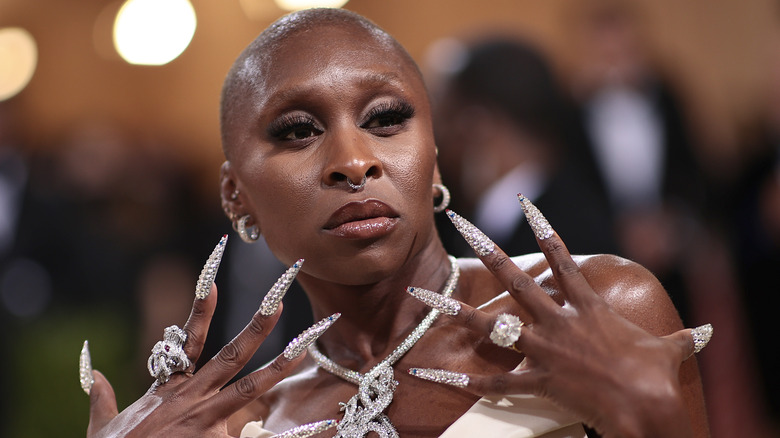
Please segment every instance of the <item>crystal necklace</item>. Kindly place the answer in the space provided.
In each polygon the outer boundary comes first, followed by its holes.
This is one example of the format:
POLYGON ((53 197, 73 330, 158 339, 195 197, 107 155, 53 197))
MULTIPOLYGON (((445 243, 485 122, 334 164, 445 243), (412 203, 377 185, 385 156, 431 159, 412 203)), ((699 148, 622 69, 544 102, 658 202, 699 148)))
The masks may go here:
MULTIPOLYGON (((359 386, 359 391, 346 403, 340 403, 344 416, 337 426, 338 433, 333 438, 361 438, 373 431, 383 438, 397 438, 399 435, 387 416, 383 412, 392 401, 394 392, 398 382, 393 379, 393 366, 424 334, 440 314, 439 310, 433 309, 399 346, 394 349, 392 353, 366 373, 362 374, 339 365, 319 351, 313 343, 308 348, 308 352, 320 368, 359 386)), ((453 256, 449 256, 451 271, 441 295, 449 297, 457 286, 460 271, 457 261, 453 256)))

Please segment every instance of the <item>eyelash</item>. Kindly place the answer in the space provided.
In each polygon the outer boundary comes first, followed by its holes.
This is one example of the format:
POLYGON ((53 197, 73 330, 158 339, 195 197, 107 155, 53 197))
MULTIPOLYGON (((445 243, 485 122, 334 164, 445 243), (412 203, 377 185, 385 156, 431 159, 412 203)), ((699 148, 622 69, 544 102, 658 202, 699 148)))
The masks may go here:
POLYGON ((373 121, 384 116, 396 116, 401 119, 400 124, 413 117, 415 112, 413 106, 407 102, 403 101, 393 101, 391 102, 384 102, 372 108, 366 116, 366 121, 361 125, 364 127, 373 121))
MULTIPOLYGON (((407 120, 412 118, 415 112, 413 106, 407 102, 401 101, 395 101, 391 102, 384 102, 372 108, 365 117, 365 122, 360 126, 366 129, 371 129, 375 131, 377 135, 389 135, 388 130, 396 126, 401 125, 407 120), (383 117, 396 117, 400 119, 388 126, 376 126, 374 127, 368 126, 373 122, 383 117)), ((286 138, 297 130, 302 129, 307 129, 315 133, 321 133, 321 130, 316 127, 314 119, 306 115, 295 114, 291 115, 286 115, 275 121, 268 127, 268 132, 271 137, 286 141, 303 140, 308 137, 297 139, 286 138)))
POLYGON ((269 127, 268 130, 269 135, 275 138, 281 139, 285 138, 298 129, 307 128, 319 132, 319 131, 315 126, 314 120, 310 117, 297 114, 286 115, 279 119, 274 121, 269 127))

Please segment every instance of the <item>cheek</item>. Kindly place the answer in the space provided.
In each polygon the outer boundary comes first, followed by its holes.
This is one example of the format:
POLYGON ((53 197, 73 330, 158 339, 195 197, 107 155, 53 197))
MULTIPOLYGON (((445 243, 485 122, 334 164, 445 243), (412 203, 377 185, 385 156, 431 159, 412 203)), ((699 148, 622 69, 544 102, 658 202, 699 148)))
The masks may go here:
POLYGON ((415 213, 419 212, 426 213, 432 205, 432 187, 435 162, 435 149, 431 146, 415 146, 408 147, 407 153, 399 154, 386 160, 385 170, 396 188, 414 206, 409 209, 415 213))
POLYGON ((295 236, 294 230, 308 217, 308 211, 314 203, 316 191, 311 188, 317 187, 319 179, 315 172, 307 171, 308 166, 302 165, 301 160, 292 160, 280 155, 269 158, 256 158, 245 161, 242 167, 245 184, 251 187, 252 196, 250 209, 253 216, 259 222, 261 230, 269 244, 272 245, 276 236, 295 236))

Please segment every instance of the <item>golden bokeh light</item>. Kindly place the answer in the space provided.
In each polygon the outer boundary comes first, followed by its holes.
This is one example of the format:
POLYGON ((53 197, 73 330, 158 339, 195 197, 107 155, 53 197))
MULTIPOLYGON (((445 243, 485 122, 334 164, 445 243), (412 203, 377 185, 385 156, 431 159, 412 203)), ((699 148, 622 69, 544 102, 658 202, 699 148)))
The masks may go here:
POLYGON ((281 8, 288 11, 293 11, 317 7, 322 7, 339 8, 345 5, 349 0, 274 0, 277 5, 281 8))
POLYGON ((189 0, 127 0, 118 12, 114 27, 114 44, 117 51, 124 60, 131 64, 146 65, 164 65, 175 59, 186 49, 193 37, 197 24, 196 14, 189 0))
POLYGON ((16 27, 0 28, 0 101, 9 99, 17 94, 27 86, 35 71, 37 64, 37 47, 34 39, 30 33, 24 29, 16 27))

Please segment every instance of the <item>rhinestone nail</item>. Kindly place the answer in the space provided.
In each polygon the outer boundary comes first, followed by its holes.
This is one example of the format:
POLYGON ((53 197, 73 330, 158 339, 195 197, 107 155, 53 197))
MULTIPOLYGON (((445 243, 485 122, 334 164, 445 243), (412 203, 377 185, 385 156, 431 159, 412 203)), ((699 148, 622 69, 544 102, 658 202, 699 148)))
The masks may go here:
POLYGON ((693 338, 694 348, 694 353, 699 353, 709 342, 712 337, 714 330, 712 325, 708 323, 692 329, 691 334, 693 338))
POLYGON ((436 369, 412 368, 408 371, 410 375, 437 383, 441 383, 450 385, 461 388, 465 388, 469 384, 469 379, 468 375, 451 371, 436 369))
POLYGON ((196 285, 196 290, 195 295, 197 299, 204 299, 209 295, 222 259, 228 236, 227 235, 223 235, 204 265, 196 285))
POLYGON ((94 382, 94 378, 92 370, 91 357, 87 340, 85 340, 82 347, 79 359, 79 375, 81 388, 89 395, 94 382))
POLYGON ((451 210, 446 210, 447 215, 460 233, 477 254, 481 256, 486 256, 492 253, 495 248, 495 244, 479 229, 467 220, 451 210))
POLYGON ((261 314, 265 316, 269 316, 275 313, 278 308, 280 303, 303 265, 304 259, 299 259, 280 277, 264 297, 259 308, 261 314))
POLYGON ((459 301, 435 292, 426 289, 415 287, 408 287, 407 292, 425 304, 445 314, 452 315, 457 315, 461 309, 461 305, 459 301))
POLYGON ((325 431, 337 425, 338 421, 334 419, 330 419, 306 424, 296 427, 279 434, 271 436, 271 438, 305 438, 325 431))
POLYGON ((315 342, 340 316, 340 313, 336 313, 323 319, 304 331, 287 345, 283 352, 284 357, 289 360, 296 358, 306 350, 308 346, 315 342))
POLYGON ((518 199, 524 212, 526 218, 533 231, 539 240, 547 239, 553 235, 553 230, 549 223, 536 206, 532 204, 530 200, 522 194, 518 194, 518 199))

